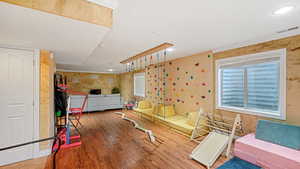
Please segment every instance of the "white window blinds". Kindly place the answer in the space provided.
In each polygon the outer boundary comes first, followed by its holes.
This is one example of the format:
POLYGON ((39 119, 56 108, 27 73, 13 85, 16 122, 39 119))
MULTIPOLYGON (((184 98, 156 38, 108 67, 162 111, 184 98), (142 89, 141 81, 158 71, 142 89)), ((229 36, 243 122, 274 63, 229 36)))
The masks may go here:
POLYGON ((216 61, 216 65, 217 81, 216 85, 217 93, 216 97, 217 101, 217 108, 232 111, 265 116, 283 119, 285 118, 285 82, 285 49, 279 50, 250 55, 228 58, 230 59, 221 59, 216 61))
POLYGON ((222 105, 227 106, 240 107, 250 109, 269 111, 279 111, 279 62, 273 61, 271 62, 263 63, 259 64, 251 65, 238 66, 233 68, 224 68, 220 70, 222 71, 221 78, 222 78, 221 83, 222 87, 221 94, 222 105))
POLYGON ((134 96, 138 96, 145 97, 145 73, 135 73, 134 76, 134 96))

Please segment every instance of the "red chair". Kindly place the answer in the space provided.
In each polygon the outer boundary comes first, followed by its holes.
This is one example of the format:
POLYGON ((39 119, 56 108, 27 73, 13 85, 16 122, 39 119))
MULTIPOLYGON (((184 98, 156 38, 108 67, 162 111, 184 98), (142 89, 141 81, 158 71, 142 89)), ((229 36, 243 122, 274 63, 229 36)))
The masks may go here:
POLYGON ((87 103, 88 95, 83 95, 85 96, 81 107, 77 108, 71 108, 69 109, 70 113, 70 119, 75 128, 78 128, 78 125, 82 126, 82 123, 80 121, 81 115, 82 117, 83 112, 86 107, 87 103), (75 121, 76 123, 75 125, 72 121, 75 121))

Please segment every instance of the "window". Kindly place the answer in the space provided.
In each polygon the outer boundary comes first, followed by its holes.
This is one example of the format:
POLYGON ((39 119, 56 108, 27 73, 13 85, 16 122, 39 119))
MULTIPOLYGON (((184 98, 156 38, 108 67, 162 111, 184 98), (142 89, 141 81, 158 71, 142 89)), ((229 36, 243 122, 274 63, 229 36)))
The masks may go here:
POLYGON ((285 49, 271 51, 243 56, 234 57, 225 59, 216 60, 216 94, 216 108, 226 110, 274 118, 285 119, 285 98, 286 82, 285 78, 286 68, 286 60, 285 62, 286 53, 285 49))
POLYGON ((135 73, 134 76, 134 96, 138 96, 145 97, 145 74, 144 72, 142 73, 135 73))

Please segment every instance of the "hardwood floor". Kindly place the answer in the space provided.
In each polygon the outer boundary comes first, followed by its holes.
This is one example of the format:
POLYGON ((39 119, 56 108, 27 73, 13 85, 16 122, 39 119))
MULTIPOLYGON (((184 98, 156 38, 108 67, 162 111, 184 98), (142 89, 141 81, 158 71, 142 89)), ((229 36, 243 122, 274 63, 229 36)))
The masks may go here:
MULTIPOLYGON (((57 169, 195 169, 193 168, 204 169, 206 168, 188 157, 197 144, 189 140, 189 138, 177 133, 169 128, 164 126, 158 125, 144 119, 142 120, 132 113, 128 113, 129 117, 139 120, 139 124, 142 124, 146 129, 151 129, 154 133, 161 141, 161 143, 156 142, 155 144, 150 143, 147 137, 144 133, 133 128, 129 122, 121 119, 120 115, 115 114, 114 111, 108 111, 104 112, 85 114, 82 118, 82 122, 84 126, 80 129, 82 137, 82 143, 81 147, 68 149, 60 151, 57 155, 57 169)), ((8 166, 0 167, 0 169, 51 169, 51 157, 46 158, 41 158, 18 163, 8 166)), ((213 168, 215 168, 224 162, 226 158, 220 157, 213 168)))

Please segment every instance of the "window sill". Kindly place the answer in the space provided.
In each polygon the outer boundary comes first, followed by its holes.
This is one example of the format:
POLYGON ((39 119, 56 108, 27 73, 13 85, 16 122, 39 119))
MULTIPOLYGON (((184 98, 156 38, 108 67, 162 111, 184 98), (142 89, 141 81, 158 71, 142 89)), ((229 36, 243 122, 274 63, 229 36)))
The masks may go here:
POLYGON ((230 112, 241 113, 251 115, 263 117, 272 118, 282 120, 286 120, 285 115, 282 113, 279 114, 281 115, 277 115, 273 113, 262 111, 258 111, 246 109, 241 108, 229 107, 221 106, 217 106, 216 109, 219 110, 232 111, 230 112))
POLYGON ((133 95, 136 97, 145 97, 145 95, 133 95))

